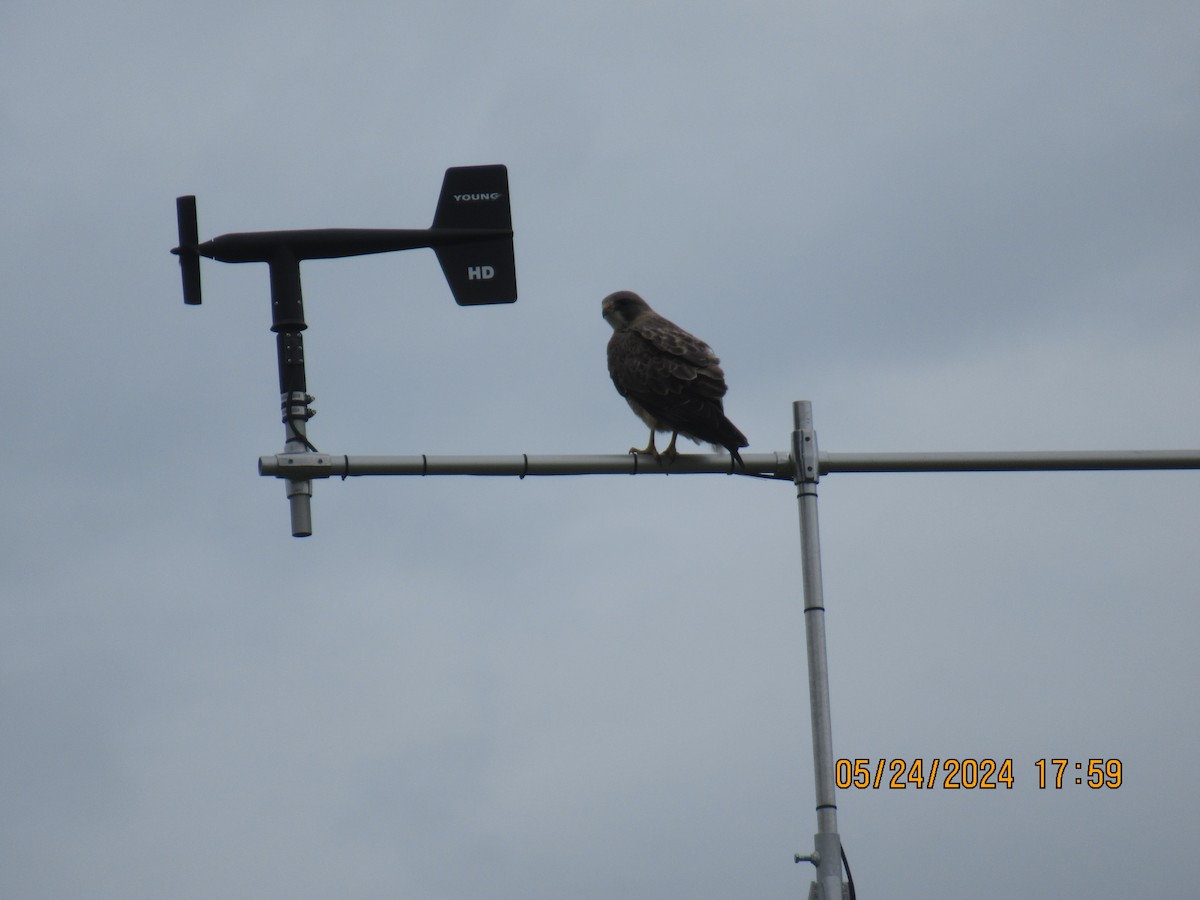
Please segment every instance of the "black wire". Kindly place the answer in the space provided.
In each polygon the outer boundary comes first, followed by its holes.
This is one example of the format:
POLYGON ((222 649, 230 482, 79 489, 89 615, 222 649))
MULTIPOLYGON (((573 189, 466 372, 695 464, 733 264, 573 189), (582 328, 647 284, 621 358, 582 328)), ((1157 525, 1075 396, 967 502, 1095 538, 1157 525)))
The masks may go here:
POLYGON ((307 400, 303 404, 303 412, 298 414, 292 412, 293 408, 302 404, 293 403, 286 397, 281 404, 283 411, 282 421, 287 427, 289 435, 288 442, 293 440, 300 442, 311 452, 318 453, 318 449, 309 441, 305 435, 301 434, 295 425, 296 421, 306 421, 312 417, 313 413, 309 410, 307 400))
POLYGON ((845 869, 849 896, 849 900, 856 900, 856 895, 854 883, 844 848, 842 845, 840 849, 843 868, 845 869))

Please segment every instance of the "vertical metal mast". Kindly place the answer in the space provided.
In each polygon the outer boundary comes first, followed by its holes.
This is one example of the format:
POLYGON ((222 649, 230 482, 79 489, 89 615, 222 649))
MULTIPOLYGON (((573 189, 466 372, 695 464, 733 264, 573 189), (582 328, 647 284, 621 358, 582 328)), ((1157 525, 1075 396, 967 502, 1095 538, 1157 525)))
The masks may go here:
MULTIPOLYGON (((314 449, 306 437, 306 423, 313 413, 308 404, 314 399, 307 392, 302 332, 307 328, 304 317, 298 257, 285 247, 279 247, 269 258, 272 305, 272 329, 276 336, 282 418, 285 428, 285 452, 299 453, 314 449)), ((311 508, 312 481, 307 479, 288 479, 287 486, 293 537, 311 536, 312 531, 311 508)))
MULTIPOLYGON (((817 484, 819 477, 819 459, 810 401, 797 401, 793 404, 794 422, 792 453, 794 459, 801 535, 804 605, 814 769, 816 792, 817 832, 814 838, 815 852, 807 859, 817 866, 817 880, 809 896, 824 900, 843 900, 840 838, 837 828, 835 784, 835 764, 833 755, 817 504, 817 484)), ((797 863, 807 857, 797 856, 797 863)))

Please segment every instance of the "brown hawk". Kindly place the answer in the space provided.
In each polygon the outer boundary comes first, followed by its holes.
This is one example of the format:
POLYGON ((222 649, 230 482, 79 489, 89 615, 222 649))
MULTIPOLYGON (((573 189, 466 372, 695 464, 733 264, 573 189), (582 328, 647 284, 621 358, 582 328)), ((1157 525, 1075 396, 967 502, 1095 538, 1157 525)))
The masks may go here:
POLYGON ((728 390, 718 358, 707 344, 655 312, 639 295, 623 290, 604 298, 601 313, 614 330, 607 347, 609 373, 617 390, 650 429, 650 441, 645 449, 631 448, 629 452, 673 459, 677 455, 676 438, 681 434, 697 443, 706 442, 729 451, 734 462, 742 463, 738 448, 749 446, 746 437, 723 413, 723 398, 728 390), (672 432, 670 444, 661 455, 655 448, 655 432, 672 432))

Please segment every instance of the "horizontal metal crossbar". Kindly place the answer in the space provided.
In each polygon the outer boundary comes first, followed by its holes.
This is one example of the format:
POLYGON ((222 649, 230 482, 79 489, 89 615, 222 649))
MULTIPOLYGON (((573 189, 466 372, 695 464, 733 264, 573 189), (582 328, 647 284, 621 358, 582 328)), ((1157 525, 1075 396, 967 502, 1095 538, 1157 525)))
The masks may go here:
POLYGON ((909 452, 887 452, 873 453, 839 452, 819 454, 821 474, 837 472, 957 472, 1132 470, 1200 469, 1200 450, 1125 450, 1118 451, 909 452))
MULTIPOLYGON (((259 457, 259 474, 290 479, 384 475, 550 476, 600 474, 742 474, 793 481, 795 468, 789 453, 742 454, 744 466, 733 468, 728 454, 681 454, 670 462, 627 454, 565 455, 524 454, 440 456, 423 454, 396 456, 357 456, 322 453, 285 453, 259 457)), ((820 452, 820 473, 1063 471, 1200 469, 1200 450, 1132 450, 1124 451, 946 452, 820 452)))
MULTIPOLYGON (((283 453, 259 458, 259 474, 294 479, 380 475, 415 475, 538 476, 608 474, 731 474, 735 472, 729 454, 681 454, 671 462, 630 454, 586 455, 536 455, 532 454, 440 456, 425 455, 389 456, 347 456, 323 453, 283 453)), ((743 466, 738 466, 735 473, 792 479, 792 463, 788 453, 743 454, 743 466)))

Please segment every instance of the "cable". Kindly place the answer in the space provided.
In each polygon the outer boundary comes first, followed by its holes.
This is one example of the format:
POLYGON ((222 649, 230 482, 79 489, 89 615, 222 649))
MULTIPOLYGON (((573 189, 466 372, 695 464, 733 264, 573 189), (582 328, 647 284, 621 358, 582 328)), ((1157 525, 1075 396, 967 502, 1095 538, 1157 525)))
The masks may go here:
POLYGON ((856 900, 856 895, 854 883, 845 851, 844 846, 840 846, 842 865, 845 870, 849 896, 849 900, 856 900))
POLYGON ((308 405, 313 399, 310 395, 304 394, 302 402, 296 402, 291 399, 294 395, 290 394, 284 396, 281 405, 283 413, 281 421, 286 425, 288 434, 287 442, 296 441, 302 443, 310 452, 319 453, 318 449, 297 428, 295 424, 297 421, 306 422, 315 415, 315 411, 309 409, 308 405), (302 409, 299 413, 292 411, 296 409, 302 409))

